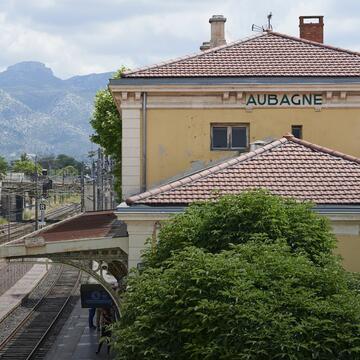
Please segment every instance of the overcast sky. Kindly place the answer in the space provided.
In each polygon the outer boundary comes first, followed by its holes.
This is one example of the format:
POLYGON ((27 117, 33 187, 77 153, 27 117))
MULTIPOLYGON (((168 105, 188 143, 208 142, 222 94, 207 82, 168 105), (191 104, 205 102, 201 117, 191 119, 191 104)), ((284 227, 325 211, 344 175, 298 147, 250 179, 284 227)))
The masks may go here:
POLYGON ((8 66, 20 61, 33 60, 42 62, 53 69, 55 75, 65 78, 78 74, 111 71, 123 65, 132 68, 157 62, 197 52, 200 44, 210 39, 210 25, 207 20, 214 14, 223 14, 227 18, 226 27, 226 37, 229 42, 254 34, 251 31, 251 24, 264 25, 269 11, 273 13, 273 27, 275 31, 298 36, 298 15, 325 15, 325 43, 353 50, 360 51, 360 0, 175 0, 0 0, 0 70, 4 70, 8 66))

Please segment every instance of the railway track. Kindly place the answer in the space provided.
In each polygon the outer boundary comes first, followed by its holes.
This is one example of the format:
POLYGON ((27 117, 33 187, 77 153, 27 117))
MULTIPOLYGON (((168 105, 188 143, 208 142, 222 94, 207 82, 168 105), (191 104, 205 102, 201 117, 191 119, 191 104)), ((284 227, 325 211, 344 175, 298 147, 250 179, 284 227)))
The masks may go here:
POLYGON ((32 307, 27 315, 20 320, 16 316, 17 309, 14 309, 6 318, 8 325, 2 321, 0 324, 0 332, 3 333, 2 326, 14 326, 5 336, 4 334, 0 343, 0 359, 28 360, 33 359, 43 359, 51 345, 46 339, 58 324, 61 317, 74 296, 81 279, 81 273, 77 270, 69 267, 61 266, 61 271, 53 271, 52 276, 56 278, 50 285, 45 293, 35 302, 33 298, 27 306, 32 307), (17 321, 16 326, 13 321, 17 321))
MULTIPOLYGON (((46 220, 52 220, 63 219, 79 212, 80 210, 80 204, 68 204, 60 208, 49 211, 46 215, 46 220)), ((10 241, 21 237, 25 235, 34 231, 34 223, 20 224, 16 223, 10 226, 10 241)), ((9 241, 8 229, 7 225, 0 227, 0 244, 4 243, 9 241)))

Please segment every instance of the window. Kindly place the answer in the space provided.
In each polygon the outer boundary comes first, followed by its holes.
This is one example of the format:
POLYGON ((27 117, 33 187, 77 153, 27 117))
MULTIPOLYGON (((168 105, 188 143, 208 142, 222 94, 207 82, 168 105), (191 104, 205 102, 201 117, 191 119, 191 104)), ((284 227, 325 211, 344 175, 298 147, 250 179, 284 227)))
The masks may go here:
POLYGON ((248 126, 235 124, 231 125, 222 125, 211 125, 211 137, 212 135, 211 144, 211 150, 233 150, 246 149, 248 146, 248 126))
POLYGON ((294 125, 291 127, 291 131, 294 137, 300 139, 302 139, 302 125, 294 125))

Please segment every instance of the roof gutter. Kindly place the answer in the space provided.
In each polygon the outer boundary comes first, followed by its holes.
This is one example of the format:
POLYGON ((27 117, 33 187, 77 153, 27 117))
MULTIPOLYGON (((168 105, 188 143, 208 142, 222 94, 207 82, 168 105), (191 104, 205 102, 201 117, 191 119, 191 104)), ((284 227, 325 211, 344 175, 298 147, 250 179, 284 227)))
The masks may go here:
POLYGON ((349 85, 353 84, 356 85, 360 84, 360 76, 339 77, 335 77, 326 76, 322 77, 316 76, 312 77, 302 76, 261 77, 213 77, 209 77, 142 77, 125 77, 117 79, 110 79, 109 84, 111 86, 116 86, 131 85, 135 86, 158 85, 230 85, 243 84, 241 85, 262 84, 276 84, 280 85, 291 84, 305 84, 309 85, 314 84, 326 84, 330 85, 337 84, 349 85))
MULTIPOLYGON (((167 213, 174 214, 184 212, 188 206, 184 205, 177 205, 175 204, 167 206, 165 205, 160 206, 138 205, 127 205, 126 203, 122 203, 116 208, 116 213, 139 214, 144 214, 167 213)), ((314 209, 313 207, 314 212, 324 215, 338 215, 342 214, 351 215, 351 214, 358 215, 360 214, 360 205, 315 205, 314 209)))

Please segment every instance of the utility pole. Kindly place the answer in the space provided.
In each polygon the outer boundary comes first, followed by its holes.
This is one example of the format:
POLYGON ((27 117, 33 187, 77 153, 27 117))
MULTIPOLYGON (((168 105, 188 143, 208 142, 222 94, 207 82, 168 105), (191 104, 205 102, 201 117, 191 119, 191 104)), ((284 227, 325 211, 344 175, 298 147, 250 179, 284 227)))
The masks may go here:
POLYGON ((110 205, 110 209, 112 209, 114 208, 113 191, 113 160, 110 156, 109 163, 109 186, 110 194, 109 192, 110 200, 109 198, 110 205))
POLYGON ((96 178, 95 171, 95 162, 96 161, 92 160, 92 177, 93 193, 93 211, 96 211, 96 181, 95 176, 96 178))
POLYGON ((84 174, 84 162, 82 162, 81 167, 81 212, 84 212, 85 208, 85 191, 84 174))
POLYGON ((7 211, 8 215, 8 242, 10 242, 11 238, 11 218, 10 213, 11 199, 11 195, 12 194, 8 193, 7 198, 7 207, 8 207, 7 211))
POLYGON ((101 205, 100 209, 103 210, 104 210, 104 154, 101 148, 100 149, 100 192, 101 196, 100 197, 101 201, 101 205))
POLYGON ((96 171, 97 173, 96 179, 97 189, 97 210, 99 211, 103 210, 103 174, 102 176, 103 171, 102 152, 101 148, 98 148, 98 152, 97 167, 96 171))
POLYGON ((107 155, 105 157, 104 165, 105 165, 103 170, 105 174, 105 192, 104 197, 105 203, 104 210, 108 210, 109 208, 108 202, 109 186, 109 159, 107 155))
POLYGON ((37 159, 37 155, 35 155, 35 230, 38 230, 38 216, 39 218, 38 210, 39 206, 38 201, 38 178, 37 159))

